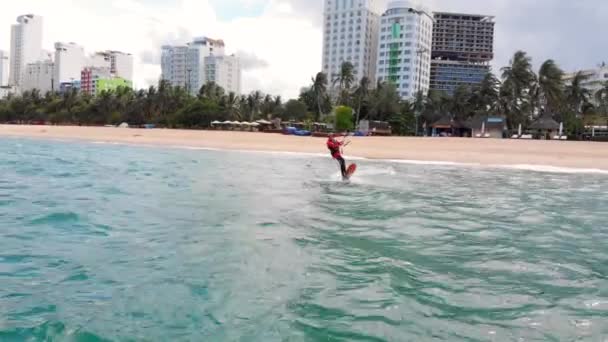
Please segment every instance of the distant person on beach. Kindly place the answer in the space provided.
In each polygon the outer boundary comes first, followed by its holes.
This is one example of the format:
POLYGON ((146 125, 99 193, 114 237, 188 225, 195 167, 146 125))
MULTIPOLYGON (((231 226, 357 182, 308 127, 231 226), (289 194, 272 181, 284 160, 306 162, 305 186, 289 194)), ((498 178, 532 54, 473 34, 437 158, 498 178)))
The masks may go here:
POLYGON ((341 173, 343 178, 346 178, 347 174, 346 169, 346 164, 344 159, 341 153, 341 148, 344 144, 344 142, 340 142, 336 140, 336 137, 340 135, 337 134, 329 134, 327 142, 327 146, 332 156, 332 158, 338 161, 340 165, 341 173))

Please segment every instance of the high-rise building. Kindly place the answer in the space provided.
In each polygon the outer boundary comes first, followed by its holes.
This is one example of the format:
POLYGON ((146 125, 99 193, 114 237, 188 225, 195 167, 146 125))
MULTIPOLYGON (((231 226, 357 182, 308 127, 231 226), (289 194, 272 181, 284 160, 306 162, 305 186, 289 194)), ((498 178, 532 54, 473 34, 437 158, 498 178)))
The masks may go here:
POLYGON ((490 70, 490 63, 494 56, 493 50, 494 40, 494 28, 495 24, 493 16, 469 14, 434 12, 435 22, 433 32, 431 71, 431 89, 444 92, 451 95, 459 85, 475 86, 479 84, 490 70))
POLYGON ((90 56, 86 62, 85 61, 86 66, 96 68, 109 68, 114 77, 119 77, 131 81, 133 80, 133 57, 131 54, 118 51, 108 50, 110 51, 105 51, 97 52, 90 56))
POLYGON ((341 67, 344 62, 350 62, 354 67, 354 74, 357 80, 367 76, 370 80, 376 79, 376 63, 378 43, 379 17, 381 10, 380 0, 325 0, 324 5, 323 43, 322 70, 331 79, 340 72, 341 67))
MULTIPOLYGON (((598 104, 595 96, 599 90, 603 89, 608 82, 608 65, 605 63, 601 63, 597 68, 579 71, 583 77, 581 84, 582 87, 588 90, 591 96, 590 99, 592 103, 598 104)), ((574 78, 579 72, 565 74, 563 79, 566 85, 571 85, 574 78)))
POLYGON ((227 93, 232 92, 239 95, 241 92, 241 70, 238 57, 231 55, 229 56, 210 56, 205 59, 205 78, 207 82, 213 82, 223 88, 227 93))
POLYGON ((17 86, 21 86, 25 70, 27 64, 40 60, 42 53, 42 17, 28 14, 17 17, 17 24, 12 25, 11 32, 10 69, 9 80, 9 84, 17 86))
POLYGON ((28 63, 25 68, 25 72, 23 74, 22 82, 20 87, 21 91, 26 91, 37 90, 42 94, 52 91, 54 87, 55 64, 50 57, 45 60, 40 60, 32 63, 28 63))
MULTIPOLYGON (((197 94, 200 89, 209 79, 206 74, 206 58, 214 56, 224 56, 225 52, 225 43, 221 40, 216 40, 204 37, 195 38, 194 41, 188 44, 188 50, 186 67, 187 77, 186 88, 189 89, 192 94, 197 94)), ((217 84, 225 88, 225 84, 217 84)))
POLYGON ((57 42, 55 45, 55 69, 54 82, 53 86, 54 90, 59 89, 61 84, 66 83, 71 83, 75 80, 79 80, 81 76, 81 72, 85 63, 85 55, 83 47, 80 46, 74 43, 65 43, 57 42))
POLYGON ((9 74, 9 57, 6 53, 5 51, 0 50, 0 87, 8 86, 9 74))
POLYGON ((391 83, 395 85, 402 99, 413 99, 419 91, 427 94, 429 87, 430 79, 431 46, 432 40, 433 18, 429 10, 421 7, 413 7, 409 1, 394 1, 389 4, 387 11, 382 15, 380 27, 377 72, 378 81, 391 83))
POLYGON ((184 88, 186 87, 187 71, 186 63, 188 55, 188 45, 183 45, 177 46, 163 45, 161 53, 161 79, 169 82, 173 86, 178 86, 184 88))
POLYGON ((227 91, 233 91, 240 94, 241 75, 240 64, 237 56, 225 56, 225 43, 221 40, 216 40, 204 37, 195 39, 186 45, 180 45, 172 46, 166 45, 162 47, 161 62, 161 66, 162 72, 161 79, 168 81, 171 85, 186 88, 192 95, 197 94, 201 87, 206 83, 212 81, 222 87, 227 91))

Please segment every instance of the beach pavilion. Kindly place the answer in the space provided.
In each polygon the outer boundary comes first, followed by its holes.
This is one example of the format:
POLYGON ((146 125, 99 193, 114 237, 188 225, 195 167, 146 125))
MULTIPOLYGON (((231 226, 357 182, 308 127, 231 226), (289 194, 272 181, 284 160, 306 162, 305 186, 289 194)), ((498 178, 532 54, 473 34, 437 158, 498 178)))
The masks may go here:
POLYGON ((466 126, 457 120, 453 119, 450 115, 446 115, 431 125, 432 133, 432 137, 440 136, 463 137, 467 130, 466 126))
POLYGON ((553 133, 560 131, 560 124, 554 120, 551 114, 545 113, 529 126, 529 129, 535 132, 535 138, 543 140, 549 140, 553 138, 553 133))
POLYGON ((465 126, 469 129, 471 133, 471 137, 482 138, 495 138, 499 139, 503 138, 505 133, 507 129, 506 119, 501 116, 491 116, 479 114, 474 116, 465 122, 465 126))

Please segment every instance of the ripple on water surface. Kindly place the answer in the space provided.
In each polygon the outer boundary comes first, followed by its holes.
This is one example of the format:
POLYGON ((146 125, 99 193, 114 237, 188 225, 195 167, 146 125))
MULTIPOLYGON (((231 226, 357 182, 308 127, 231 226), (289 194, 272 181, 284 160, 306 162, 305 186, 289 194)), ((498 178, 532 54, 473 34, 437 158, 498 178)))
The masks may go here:
POLYGON ((608 177, 600 174, 559 174, 488 168, 359 161, 359 172, 350 183, 337 182, 336 165, 330 159, 313 156, 172 149, 1 139, 0 143, 0 341, 167 341, 171 340, 336 341, 573 341, 602 341, 608 339, 608 234, 604 217, 608 217, 608 177))

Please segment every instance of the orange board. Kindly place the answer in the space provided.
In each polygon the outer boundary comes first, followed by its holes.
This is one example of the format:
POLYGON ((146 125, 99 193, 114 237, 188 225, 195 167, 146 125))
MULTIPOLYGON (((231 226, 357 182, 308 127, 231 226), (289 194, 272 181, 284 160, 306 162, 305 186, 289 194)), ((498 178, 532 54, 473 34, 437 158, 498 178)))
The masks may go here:
POLYGON ((347 169, 346 174, 346 179, 350 179, 350 178, 355 172, 357 168, 357 165, 355 164, 350 164, 347 169))

